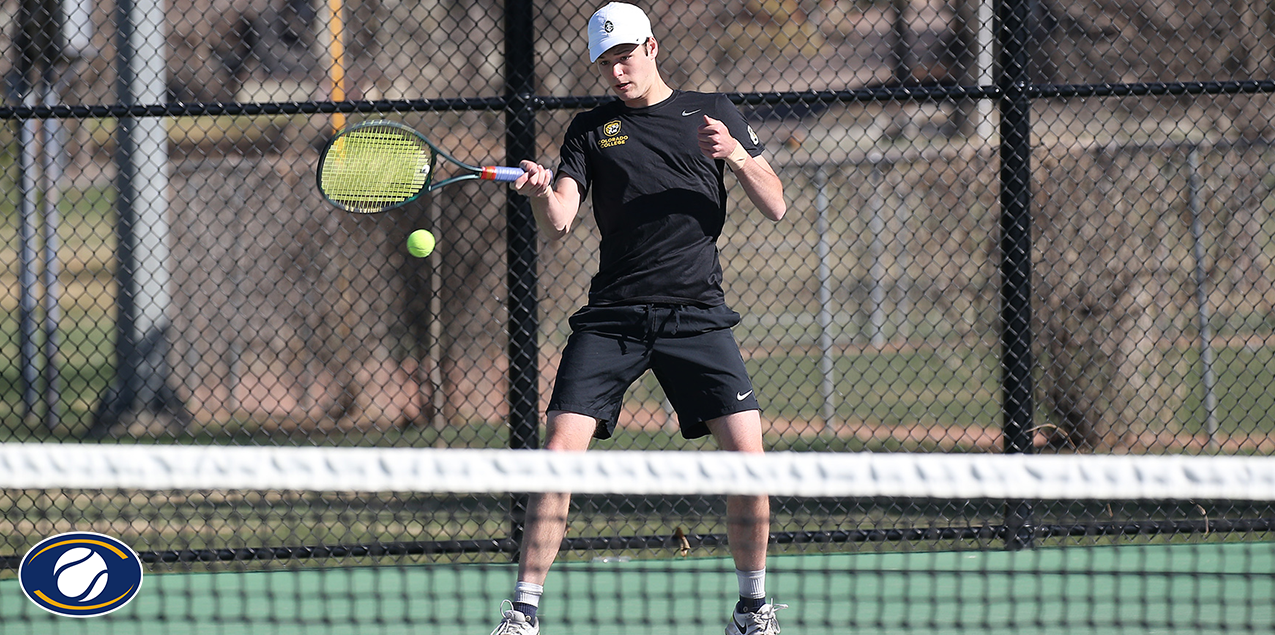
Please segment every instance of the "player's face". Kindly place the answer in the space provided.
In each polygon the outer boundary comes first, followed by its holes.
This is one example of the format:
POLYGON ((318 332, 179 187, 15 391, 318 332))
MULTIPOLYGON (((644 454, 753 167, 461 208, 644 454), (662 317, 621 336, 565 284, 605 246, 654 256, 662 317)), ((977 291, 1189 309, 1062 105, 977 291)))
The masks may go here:
POLYGON ((652 38, 640 45, 624 44, 613 47, 598 57, 595 64, 603 80, 617 96, 628 105, 634 107, 647 106, 653 90, 658 84, 658 74, 655 61, 656 44, 652 38))

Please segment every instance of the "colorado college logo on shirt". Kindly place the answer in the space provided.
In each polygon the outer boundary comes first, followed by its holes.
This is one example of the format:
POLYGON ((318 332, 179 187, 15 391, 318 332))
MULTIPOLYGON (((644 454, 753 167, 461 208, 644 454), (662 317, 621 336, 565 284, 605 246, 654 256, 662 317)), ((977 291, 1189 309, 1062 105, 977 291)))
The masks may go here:
POLYGON ((127 545, 111 537, 91 532, 73 532, 61 534, 45 539, 29 550, 19 565, 18 577, 23 592, 33 603, 54 614, 73 617, 91 617, 107 614, 124 606, 135 597, 141 586, 143 570, 138 555, 127 545))
POLYGON ((604 125, 602 130, 605 137, 599 140, 599 147, 602 149, 625 144, 628 139, 628 135, 619 135, 621 128, 621 120, 612 120, 604 125))

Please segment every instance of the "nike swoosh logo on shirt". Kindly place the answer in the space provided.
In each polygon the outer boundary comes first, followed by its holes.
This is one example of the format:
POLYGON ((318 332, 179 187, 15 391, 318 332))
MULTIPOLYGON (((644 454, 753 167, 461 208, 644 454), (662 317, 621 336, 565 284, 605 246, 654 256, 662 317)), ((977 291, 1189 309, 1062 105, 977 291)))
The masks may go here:
POLYGON ((684 117, 689 116, 698 113, 702 109, 695 109, 697 110, 689 111, 683 111, 680 115, 684 117))
POLYGON ((751 390, 745 393, 737 393, 736 397, 738 401, 742 401, 752 394, 754 392, 751 390))

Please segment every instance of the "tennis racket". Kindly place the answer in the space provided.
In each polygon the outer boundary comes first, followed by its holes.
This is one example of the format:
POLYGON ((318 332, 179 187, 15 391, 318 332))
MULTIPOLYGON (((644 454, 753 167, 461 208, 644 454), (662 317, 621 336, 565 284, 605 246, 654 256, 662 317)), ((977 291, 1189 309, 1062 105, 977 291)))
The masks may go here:
POLYGON ((345 211, 368 214, 382 212, 402 206, 429 192, 454 183, 475 179, 514 182, 525 173, 520 167, 478 167, 461 162, 440 149, 416 130, 395 122, 385 121, 368 121, 344 128, 330 140, 321 153, 317 169, 318 189, 329 202, 345 211), (459 174, 445 178, 436 179, 440 157, 459 167, 459 174))

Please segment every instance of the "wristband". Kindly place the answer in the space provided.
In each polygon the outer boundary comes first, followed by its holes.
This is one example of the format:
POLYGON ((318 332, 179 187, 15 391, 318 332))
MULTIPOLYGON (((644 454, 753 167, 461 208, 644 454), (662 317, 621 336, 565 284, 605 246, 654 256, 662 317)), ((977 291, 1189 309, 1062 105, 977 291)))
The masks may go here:
POLYGON ((750 155, 743 147, 742 144, 737 143, 735 148, 725 160, 729 164, 733 167, 733 170, 737 171, 743 167, 750 155))

